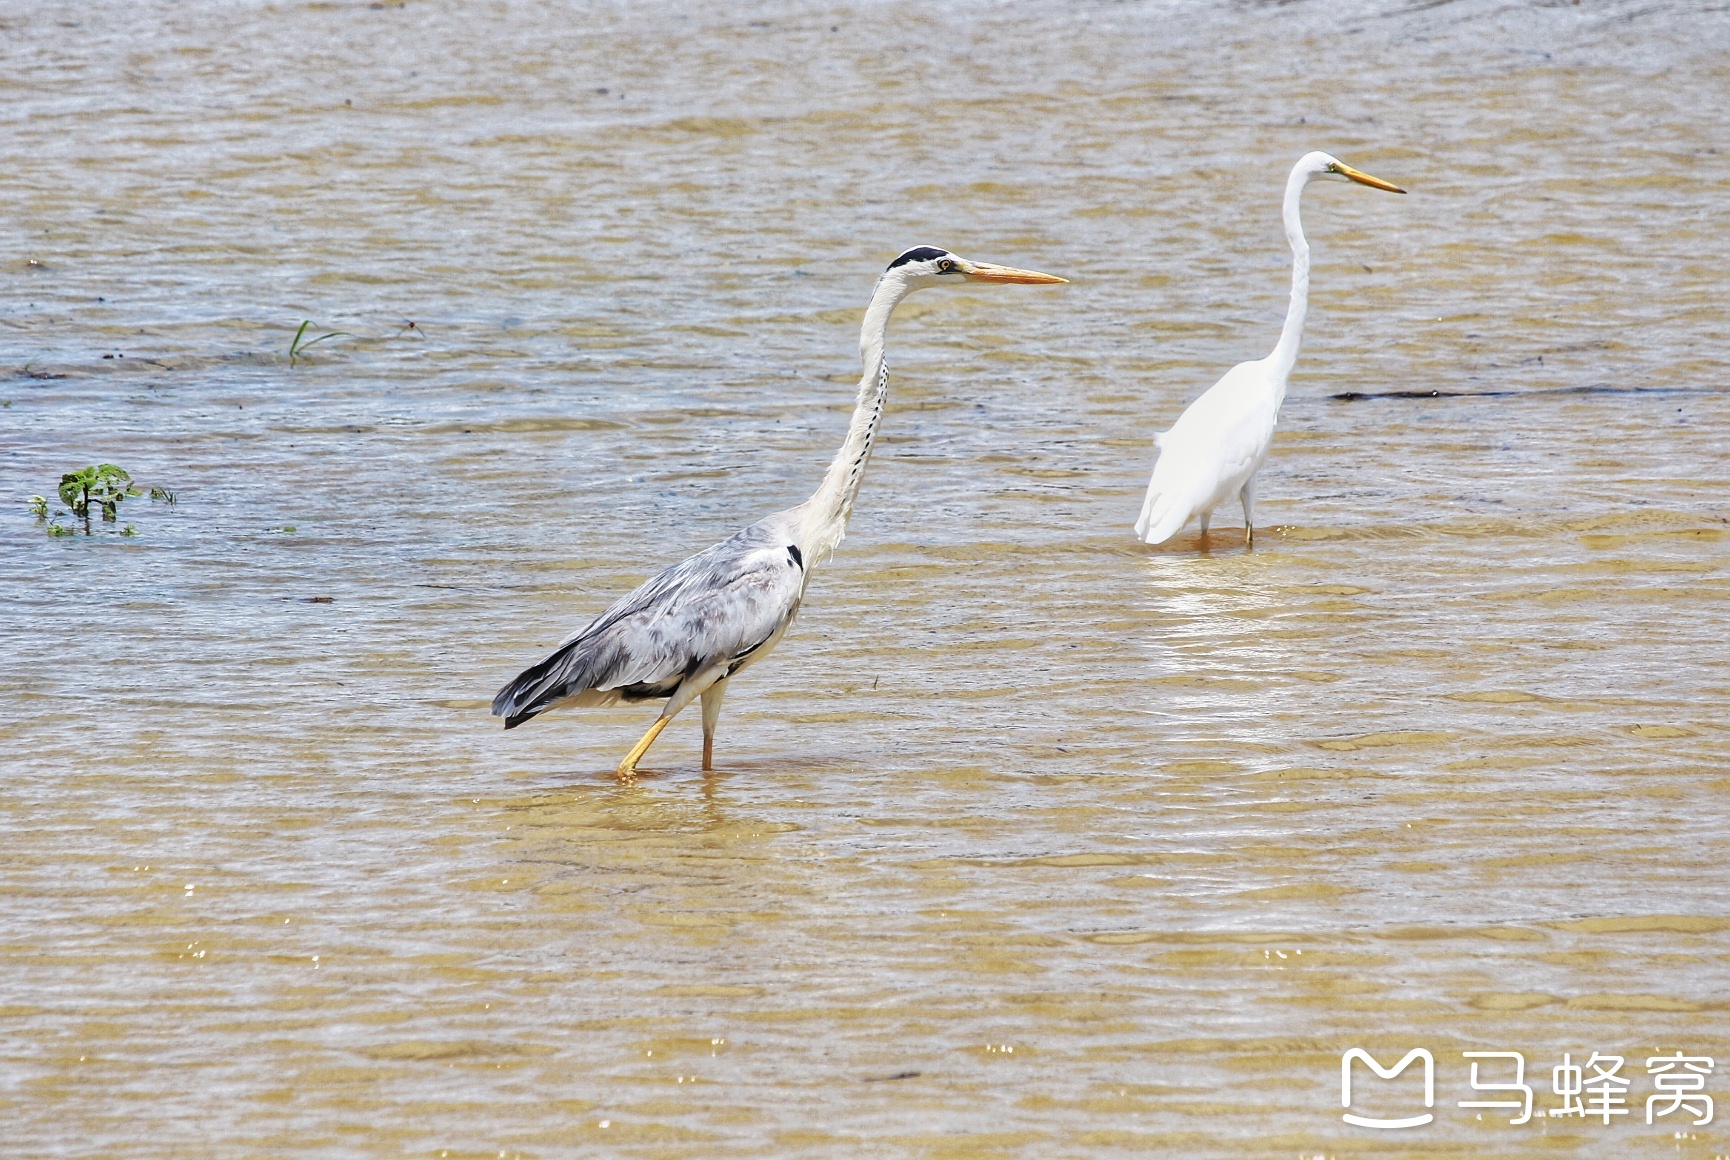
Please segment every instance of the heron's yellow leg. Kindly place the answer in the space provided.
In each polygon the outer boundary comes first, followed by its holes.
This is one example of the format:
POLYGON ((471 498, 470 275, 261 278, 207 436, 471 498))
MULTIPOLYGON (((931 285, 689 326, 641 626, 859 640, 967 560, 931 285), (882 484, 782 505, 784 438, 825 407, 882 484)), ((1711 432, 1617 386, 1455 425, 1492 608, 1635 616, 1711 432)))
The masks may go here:
POLYGON ((659 717, 618 766, 617 775, 619 781, 629 781, 634 777, 636 763, 647 751, 661 732, 670 723, 671 717, 659 717))
POLYGON ((704 771, 713 771, 713 734, 705 736, 703 742, 703 762, 702 767, 704 771))

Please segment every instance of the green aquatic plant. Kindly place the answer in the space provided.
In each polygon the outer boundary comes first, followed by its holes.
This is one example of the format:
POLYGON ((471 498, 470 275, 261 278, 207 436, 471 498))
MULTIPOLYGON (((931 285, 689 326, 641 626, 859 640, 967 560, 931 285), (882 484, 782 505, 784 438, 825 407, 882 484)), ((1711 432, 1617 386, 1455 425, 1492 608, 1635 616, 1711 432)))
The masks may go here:
POLYGON ((132 484, 130 474, 118 466, 106 463, 63 474, 58 492, 62 502, 66 503, 74 516, 84 521, 86 534, 90 532, 90 508, 95 505, 100 511, 104 523, 116 522, 119 504, 125 499, 142 494, 132 484))
POLYGON ((305 336, 312 323, 310 319, 302 322, 291 344, 289 352, 291 367, 297 363, 298 358, 311 346, 330 339, 353 336, 346 332, 330 332, 306 341, 305 336))
MULTIPOLYGON (((73 516, 83 521, 85 535, 91 535, 90 511, 93 507, 98 510, 104 523, 117 523, 118 510, 123 500, 143 495, 125 469, 112 464, 100 464, 64 474, 58 490, 59 497, 70 509, 73 516)), ((50 510, 50 500, 37 494, 29 499, 28 508, 38 523, 49 536, 68 536, 77 534, 76 527, 58 522, 69 513, 63 509, 50 510)), ((151 486, 147 493, 150 499, 172 505, 177 503, 177 493, 160 486, 151 486)), ((140 535, 134 524, 127 524, 118 533, 129 538, 140 535)))

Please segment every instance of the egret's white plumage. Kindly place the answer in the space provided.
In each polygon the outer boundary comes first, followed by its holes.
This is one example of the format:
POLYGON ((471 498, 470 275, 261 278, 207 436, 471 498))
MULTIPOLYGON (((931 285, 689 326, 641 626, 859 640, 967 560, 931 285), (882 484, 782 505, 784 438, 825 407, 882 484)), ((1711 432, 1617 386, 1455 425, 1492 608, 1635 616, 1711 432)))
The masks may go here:
POLYGON ((594 706, 666 698, 660 717, 617 768, 620 780, 629 780, 638 761, 668 722, 694 699, 703 698, 704 769, 712 768, 713 739, 728 679, 773 650, 795 616, 814 568, 841 542, 874 442, 889 388, 884 342, 889 317, 898 303, 914 290, 945 283, 978 282, 1047 284, 1067 281, 1052 275, 969 261, 936 247, 918 247, 901 254, 880 276, 862 325, 860 344, 864 370, 849 430, 820 487, 805 503, 772 515, 645 581, 552 653, 505 684, 491 705, 508 730, 551 708, 594 706))
POLYGON ((1213 511, 1235 493, 1242 503, 1247 541, 1253 541, 1255 477, 1267 456, 1288 378, 1299 349, 1306 312, 1309 275, 1309 248, 1303 233, 1299 209, 1303 188, 1317 178, 1339 178, 1402 194, 1405 190, 1348 166, 1320 151, 1306 154, 1293 167, 1284 191, 1283 220, 1293 255, 1293 282, 1287 317, 1275 350, 1263 359, 1238 364, 1184 411, 1172 428, 1155 437, 1158 456, 1136 527, 1137 534, 1150 545, 1166 541, 1196 516, 1205 539, 1213 511))

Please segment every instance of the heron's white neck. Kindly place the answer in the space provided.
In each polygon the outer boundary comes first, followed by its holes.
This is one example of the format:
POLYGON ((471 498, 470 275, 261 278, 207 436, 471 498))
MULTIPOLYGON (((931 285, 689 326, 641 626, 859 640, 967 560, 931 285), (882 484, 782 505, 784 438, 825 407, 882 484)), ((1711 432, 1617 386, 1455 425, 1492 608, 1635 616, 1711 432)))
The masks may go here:
POLYGON ((1278 343, 1268 359, 1275 373, 1272 377, 1282 398, 1286 379, 1295 363, 1301 342, 1307 308, 1310 262, 1310 250, 1303 232, 1300 214, 1301 193, 1315 174, 1301 162, 1291 171, 1285 191, 1283 207, 1283 223, 1293 255, 1292 286, 1288 311, 1278 343))
POLYGON ((872 449, 886 400, 889 376, 884 356, 884 341, 891 312, 914 287, 894 269, 880 277, 862 323, 860 346, 863 369, 856 404, 844 442, 832 462, 819 489, 800 507, 800 538, 803 551, 813 563, 827 556, 841 541, 872 449))

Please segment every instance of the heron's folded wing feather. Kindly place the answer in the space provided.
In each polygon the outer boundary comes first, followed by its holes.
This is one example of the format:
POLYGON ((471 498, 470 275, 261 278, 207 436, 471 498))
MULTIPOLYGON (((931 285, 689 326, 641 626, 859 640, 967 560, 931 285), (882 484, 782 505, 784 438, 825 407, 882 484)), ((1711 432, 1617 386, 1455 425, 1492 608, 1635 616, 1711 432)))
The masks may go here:
POLYGON ((740 656, 760 646, 794 614, 803 591, 804 572, 782 545, 771 548, 752 548, 740 554, 704 562, 659 599, 616 620, 593 638, 593 647, 613 653, 613 663, 592 682, 592 687, 606 689, 637 684, 658 684, 740 656))
POLYGON ((512 716, 591 689, 660 685, 756 648, 795 612, 804 587, 804 567, 783 545, 758 532, 756 525, 658 574, 621 599, 577 635, 501 689, 493 704, 494 714, 512 716))
POLYGON ((1277 410, 1262 381, 1263 366, 1258 361, 1237 366, 1186 409, 1175 425, 1161 437, 1154 479, 1171 491, 1183 493, 1195 502, 1204 502, 1221 481, 1232 478, 1265 453, 1277 410))

